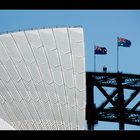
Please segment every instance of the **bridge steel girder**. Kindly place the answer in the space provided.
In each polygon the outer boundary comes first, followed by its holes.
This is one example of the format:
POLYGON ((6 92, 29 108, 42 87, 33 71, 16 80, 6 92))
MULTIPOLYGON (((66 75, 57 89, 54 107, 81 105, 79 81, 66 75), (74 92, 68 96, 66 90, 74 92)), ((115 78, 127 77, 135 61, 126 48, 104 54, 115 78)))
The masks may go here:
POLYGON ((140 91, 140 75, 129 74, 119 73, 114 73, 90 72, 86 72, 86 101, 86 118, 87 122, 88 130, 94 130, 94 126, 99 122, 97 121, 117 122, 119 123, 119 130, 125 130, 124 125, 127 124, 137 125, 140 126, 140 110, 136 110, 140 104, 140 102, 136 103, 132 108, 127 108, 128 104, 129 104, 136 98, 140 91), (94 87, 96 87, 99 89, 100 93, 104 95, 106 99, 99 107, 96 107, 94 95, 94 87), (128 93, 124 93, 124 89, 133 90, 135 90, 127 100, 125 100, 125 94, 129 94, 128 93), (114 87, 115 89, 110 95, 104 90, 104 87, 114 87), (113 107, 107 108, 105 108, 108 103, 111 103, 113 107), (113 100, 113 99, 116 95, 117 99, 113 100))

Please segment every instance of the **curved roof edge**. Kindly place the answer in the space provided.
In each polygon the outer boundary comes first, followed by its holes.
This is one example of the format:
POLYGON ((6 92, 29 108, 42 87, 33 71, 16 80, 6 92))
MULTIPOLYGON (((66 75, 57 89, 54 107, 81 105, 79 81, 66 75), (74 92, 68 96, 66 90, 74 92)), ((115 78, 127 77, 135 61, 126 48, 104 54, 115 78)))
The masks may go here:
POLYGON ((20 29, 8 31, 0 32, 0 35, 11 33, 19 32, 24 31, 35 30, 44 29, 57 28, 71 28, 84 27, 81 25, 76 25, 74 26, 56 26, 52 27, 48 26, 37 27, 31 28, 20 29))

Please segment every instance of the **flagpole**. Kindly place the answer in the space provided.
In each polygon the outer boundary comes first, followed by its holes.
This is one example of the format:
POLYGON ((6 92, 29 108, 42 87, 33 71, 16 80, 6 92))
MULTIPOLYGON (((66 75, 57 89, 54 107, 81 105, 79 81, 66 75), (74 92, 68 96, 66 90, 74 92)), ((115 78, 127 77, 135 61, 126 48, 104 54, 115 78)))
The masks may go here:
POLYGON ((94 73, 96 70, 96 61, 95 48, 95 44, 94 46, 94 73))
POLYGON ((119 50, 118 41, 119 37, 117 37, 117 72, 119 72, 119 50))

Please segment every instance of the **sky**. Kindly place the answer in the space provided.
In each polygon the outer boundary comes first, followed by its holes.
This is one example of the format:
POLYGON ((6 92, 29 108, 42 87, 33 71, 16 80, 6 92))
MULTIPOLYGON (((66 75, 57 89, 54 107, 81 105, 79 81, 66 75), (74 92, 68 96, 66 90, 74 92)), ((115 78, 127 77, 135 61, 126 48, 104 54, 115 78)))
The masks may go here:
MULTIPOLYGON (((82 25, 84 30, 85 45, 86 65, 86 71, 94 71, 94 45, 96 45, 107 48, 107 55, 96 55, 96 71, 102 72, 103 66, 106 66, 108 72, 117 72, 117 37, 123 37, 131 41, 131 45, 130 48, 125 48, 119 47, 119 71, 126 73, 140 74, 140 68, 139 64, 140 56, 140 10, 0 10, 0 33, 7 32, 16 31, 20 30, 33 28, 52 27, 62 27, 77 26, 82 25)), ((118 130, 118 124, 116 123, 99 122, 97 126, 95 126, 95 130, 118 130)), ((140 126, 125 125, 125 130, 140 130, 140 126)), ((99 94, 94 97, 103 100, 104 98, 99 94)), ((97 105, 101 103, 98 99, 97 105)))

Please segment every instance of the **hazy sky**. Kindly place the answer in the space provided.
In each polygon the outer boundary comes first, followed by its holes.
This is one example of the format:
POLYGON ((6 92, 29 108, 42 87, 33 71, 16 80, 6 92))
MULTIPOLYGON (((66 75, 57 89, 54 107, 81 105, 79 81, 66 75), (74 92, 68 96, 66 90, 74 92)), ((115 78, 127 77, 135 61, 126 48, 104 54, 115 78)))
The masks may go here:
MULTIPOLYGON (((86 64, 86 71, 94 71, 94 61, 93 48, 95 44, 101 46, 106 47, 108 51, 108 55, 100 55, 96 56, 96 64, 97 62, 96 69, 98 71, 102 71, 102 67, 105 65, 108 69, 108 71, 113 72, 117 72, 117 57, 116 59, 117 53, 117 37, 123 37, 130 40, 132 44, 130 48, 119 48, 119 70, 125 73, 133 73, 140 74, 140 69, 139 65, 140 55, 139 56, 140 48, 140 10, 19 10, 0 10, 0 32, 15 31, 20 29, 39 28, 44 26, 47 27, 56 27, 75 26, 82 25, 84 29, 85 37, 86 64)), ((113 130, 118 130, 118 124, 114 123, 99 122, 99 125, 95 127, 95 129, 106 130, 108 129, 113 130)), ((139 126, 126 125, 126 129, 140 130, 139 126)), ((100 95, 95 96, 102 100, 104 98, 100 95)), ((101 101, 98 100, 97 104, 100 104, 101 101)))

